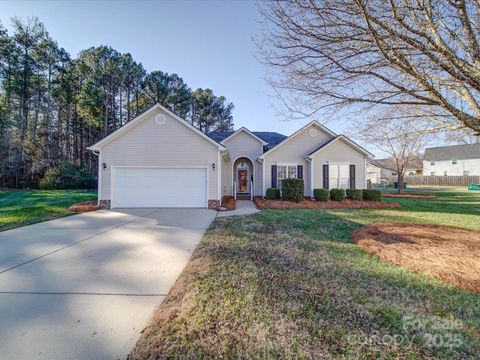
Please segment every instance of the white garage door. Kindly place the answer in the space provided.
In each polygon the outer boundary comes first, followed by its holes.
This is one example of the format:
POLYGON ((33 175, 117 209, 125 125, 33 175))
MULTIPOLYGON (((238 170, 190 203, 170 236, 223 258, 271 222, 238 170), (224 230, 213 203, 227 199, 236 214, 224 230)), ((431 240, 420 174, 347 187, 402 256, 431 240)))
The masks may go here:
POLYGON ((131 207, 194 207, 203 208, 207 207, 207 169, 203 168, 113 168, 112 181, 113 190, 112 197, 112 207, 120 208, 131 207))

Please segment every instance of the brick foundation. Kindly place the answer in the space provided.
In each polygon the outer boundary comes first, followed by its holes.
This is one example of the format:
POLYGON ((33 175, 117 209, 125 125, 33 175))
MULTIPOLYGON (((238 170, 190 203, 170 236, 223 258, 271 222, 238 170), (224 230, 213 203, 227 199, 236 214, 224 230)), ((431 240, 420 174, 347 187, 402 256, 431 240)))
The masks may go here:
POLYGON ((111 201, 109 200, 101 200, 100 199, 99 204, 102 208, 109 209, 111 208, 111 201))
POLYGON ((220 201, 218 200, 208 200, 208 208, 211 209, 215 209, 219 207, 220 205, 220 201))

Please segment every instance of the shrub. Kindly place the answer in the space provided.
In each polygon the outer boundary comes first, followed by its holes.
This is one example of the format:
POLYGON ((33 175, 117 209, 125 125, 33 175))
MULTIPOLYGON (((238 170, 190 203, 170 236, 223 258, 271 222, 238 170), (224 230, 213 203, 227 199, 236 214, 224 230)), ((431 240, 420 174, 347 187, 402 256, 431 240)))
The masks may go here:
POLYGON ((380 190, 368 189, 364 189, 363 192, 363 198, 364 200, 377 201, 381 201, 381 194, 380 190))
POLYGON ((354 201, 361 201, 363 198, 363 194, 362 190, 358 189, 347 189, 346 192, 346 197, 354 201))
POLYGON ((48 190, 63 189, 90 189, 96 187, 96 180, 82 167, 66 162, 51 168, 46 171, 42 179, 40 180, 39 185, 40 189, 48 190))
POLYGON ((330 199, 334 201, 341 201, 343 200, 345 196, 345 192, 344 189, 331 189, 330 192, 330 199))
POLYGON ((280 189, 276 188, 268 188, 266 191, 266 199, 269 200, 275 200, 280 198, 280 189))
POLYGON ((328 201, 329 197, 329 190, 327 189, 314 189, 313 192, 315 200, 324 202, 328 201))
POLYGON ((282 180, 282 197, 284 201, 302 202, 304 199, 304 183, 303 179, 289 178, 291 179, 286 179, 282 180))

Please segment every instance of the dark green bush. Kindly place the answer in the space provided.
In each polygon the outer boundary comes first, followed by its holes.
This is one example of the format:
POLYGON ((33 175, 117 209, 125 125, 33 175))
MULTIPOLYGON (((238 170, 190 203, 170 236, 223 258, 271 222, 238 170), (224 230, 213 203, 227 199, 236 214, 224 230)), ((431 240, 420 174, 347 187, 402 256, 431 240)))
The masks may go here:
POLYGON ((46 171, 42 179, 40 180, 39 185, 40 189, 48 190, 65 189, 90 189, 96 187, 96 180, 82 167, 66 162, 51 168, 46 171))
POLYGON ((345 193, 344 189, 331 189, 330 192, 330 199, 334 201, 340 201, 344 200, 345 194, 345 193))
POLYGON ((303 179, 290 178, 282 180, 282 197, 284 201, 302 202, 304 199, 304 183, 303 179))
POLYGON ((328 201, 329 197, 329 190, 327 189, 314 189, 313 191, 315 200, 324 202, 328 201))
POLYGON ((381 194, 380 190, 368 189, 364 189, 363 192, 363 198, 364 200, 377 201, 381 201, 381 194))
POLYGON ((268 188, 266 191, 266 199, 269 200, 275 200, 280 198, 280 189, 276 188, 268 188))
POLYGON ((347 189, 346 192, 346 197, 354 201, 359 201, 363 200, 363 194, 362 190, 358 189, 347 189))

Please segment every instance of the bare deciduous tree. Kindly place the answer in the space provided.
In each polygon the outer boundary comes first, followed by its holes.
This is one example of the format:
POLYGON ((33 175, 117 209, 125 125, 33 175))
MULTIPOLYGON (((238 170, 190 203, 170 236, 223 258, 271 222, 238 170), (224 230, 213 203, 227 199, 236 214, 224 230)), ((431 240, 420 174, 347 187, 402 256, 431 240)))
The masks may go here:
POLYGON ((447 129, 464 128, 478 136, 480 129, 480 2, 475 0, 290 0, 261 3, 260 9, 265 20, 263 35, 258 43, 265 62, 272 71, 269 77, 273 85, 289 106, 295 110, 295 105, 288 101, 289 96, 307 99, 309 106, 307 116, 332 106, 339 107, 356 104, 363 107, 407 105, 416 106, 416 118, 427 116, 437 122, 434 128, 447 129))
MULTIPOLYGON (((405 173, 409 164, 413 162, 428 143, 432 141, 436 136, 434 133, 425 132, 421 130, 429 126, 428 122, 418 120, 410 118, 401 120, 395 119, 383 120, 380 125, 375 119, 367 123, 358 123, 354 131, 356 137, 364 142, 374 146, 383 152, 389 155, 391 162, 390 170, 396 171, 398 176, 398 191, 400 194, 403 190, 403 184, 405 173)), ((397 112, 401 112, 401 109, 396 109, 397 112)))

